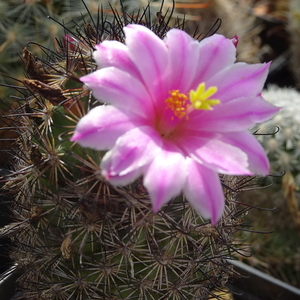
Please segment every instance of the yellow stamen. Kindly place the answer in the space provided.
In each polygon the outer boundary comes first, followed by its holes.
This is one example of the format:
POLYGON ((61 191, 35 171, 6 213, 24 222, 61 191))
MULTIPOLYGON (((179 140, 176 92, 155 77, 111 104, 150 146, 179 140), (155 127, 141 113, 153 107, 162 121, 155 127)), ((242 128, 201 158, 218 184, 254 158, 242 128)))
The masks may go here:
POLYGON ((164 101, 167 103, 167 108, 170 108, 178 118, 183 118, 181 117, 185 116, 188 104, 188 99, 187 95, 184 94, 179 92, 179 90, 173 90, 169 92, 171 96, 164 101))
POLYGON ((221 100, 215 99, 208 99, 218 91, 216 86, 209 87, 206 91, 205 88, 205 84, 203 81, 198 87, 196 91, 192 90, 189 92, 189 96, 180 92, 179 90, 173 90, 169 92, 171 96, 165 100, 167 107, 173 111, 174 115, 181 118, 185 116, 188 120, 188 114, 191 110, 195 109, 200 110, 213 110, 212 106, 219 104, 221 100))
POLYGON ((205 84, 203 81, 198 87, 196 91, 192 90, 190 92, 190 101, 192 105, 195 109, 210 110, 214 109, 211 107, 220 103, 220 100, 216 99, 209 99, 211 96, 217 92, 217 87, 215 86, 209 87, 206 91, 205 88, 205 84))

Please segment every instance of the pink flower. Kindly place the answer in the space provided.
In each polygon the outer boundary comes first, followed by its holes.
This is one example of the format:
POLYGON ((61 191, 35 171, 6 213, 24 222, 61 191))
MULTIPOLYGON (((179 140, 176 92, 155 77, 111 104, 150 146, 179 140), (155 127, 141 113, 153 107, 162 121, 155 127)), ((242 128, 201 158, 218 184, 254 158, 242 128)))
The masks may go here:
POLYGON ((102 175, 114 185, 127 185, 143 174, 143 182, 149 193, 155 213, 172 198, 182 192, 193 207, 205 218, 210 219, 214 225, 221 217, 224 207, 224 197, 218 173, 237 175, 268 174, 269 164, 262 147, 247 129, 273 116, 279 110, 264 100, 260 95, 268 72, 269 64, 257 64, 235 63, 236 51, 234 43, 221 35, 214 35, 199 42, 193 39, 186 33, 178 29, 171 29, 163 41, 147 28, 140 25, 129 25, 124 28, 126 39, 126 45, 116 41, 105 41, 96 47, 94 57, 100 69, 80 79, 93 91, 93 95, 102 102, 110 104, 96 107, 80 120, 71 141, 77 141, 81 146, 101 150, 108 150, 101 163, 102 175))

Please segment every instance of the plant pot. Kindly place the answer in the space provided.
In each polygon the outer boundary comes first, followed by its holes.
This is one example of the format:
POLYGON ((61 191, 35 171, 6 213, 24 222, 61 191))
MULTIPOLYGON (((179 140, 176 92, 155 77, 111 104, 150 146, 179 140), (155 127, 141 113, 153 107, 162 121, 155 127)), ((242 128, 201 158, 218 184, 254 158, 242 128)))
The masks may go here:
POLYGON ((233 292, 234 296, 234 300, 300 300, 300 289, 297 288, 275 278, 241 262, 232 260, 229 261, 234 267, 237 272, 241 274, 241 278, 235 278, 228 286, 233 292))

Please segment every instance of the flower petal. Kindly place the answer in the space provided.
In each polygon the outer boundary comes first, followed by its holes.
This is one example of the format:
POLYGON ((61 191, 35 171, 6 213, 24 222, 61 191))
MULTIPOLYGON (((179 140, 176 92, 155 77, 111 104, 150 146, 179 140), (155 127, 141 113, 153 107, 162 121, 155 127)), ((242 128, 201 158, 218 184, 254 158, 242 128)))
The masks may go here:
POLYGON ((255 64, 249 65, 245 63, 237 63, 224 69, 218 73, 206 82, 207 87, 216 86, 218 90, 213 97, 220 100, 224 103, 237 98, 256 96, 260 94, 261 92, 268 74, 268 70, 270 65, 269 63, 261 64, 255 64))
POLYGON ((184 193, 187 199, 194 209, 202 216, 207 219, 211 219, 212 224, 215 225, 221 217, 224 209, 224 197, 219 177, 217 173, 211 170, 191 159, 187 157, 187 167, 188 173, 186 183, 184 189, 184 193))
POLYGON ((186 164, 185 159, 181 152, 177 147, 166 141, 165 141, 162 147, 160 152, 156 155, 154 159, 149 165, 145 167, 144 174, 144 185, 148 191, 152 202, 153 207, 153 211, 156 212, 165 204, 174 197, 178 195, 181 191, 185 183, 186 179, 186 164))
POLYGON ((252 172, 259 175, 265 176, 269 174, 269 161, 265 152, 261 145, 254 136, 250 132, 246 131, 240 131, 242 132, 225 133, 220 139, 222 142, 227 143, 236 147, 237 147, 242 151, 248 155, 249 170, 252 172))
POLYGON ((93 56, 99 68, 115 67, 126 72, 137 78, 141 79, 140 75, 136 67, 129 57, 128 47, 122 43, 117 41, 103 41, 102 43, 95 46, 96 50, 93 54, 93 56))
POLYGON ((272 117, 273 115, 281 109, 267 102, 262 97, 259 96, 255 97, 245 97, 236 99, 223 104, 215 106, 212 111, 203 111, 199 112, 195 111, 183 125, 184 128, 201 132, 201 131, 220 132, 232 132, 244 130, 253 127, 255 124, 260 123, 272 117))
POLYGON ((98 106, 89 111, 78 123, 76 127, 75 131, 70 141, 77 141, 81 146, 91 148, 97 150, 107 150, 113 147, 117 139, 127 131, 138 126, 142 123, 139 117, 132 114, 125 114, 118 109, 112 106, 98 106))
POLYGON ((223 142, 221 139, 222 135, 221 134, 207 133, 205 137, 203 133, 201 137, 197 136, 186 136, 176 140, 176 144, 180 146, 185 151, 186 155, 192 158, 198 162, 215 171, 221 173, 225 174, 238 175, 252 175, 252 173, 249 169, 248 159, 247 154, 237 147, 228 143, 223 142))
MULTIPOLYGON (((228 39, 221 35, 215 34, 210 37, 204 39, 200 42, 199 47, 199 56, 198 60, 194 61, 195 66, 198 71, 197 75, 195 77, 191 86, 192 89, 195 89, 200 83, 205 82, 210 78, 226 67, 231 66, 235 62, 236 58, 236 49, 232 41, 228 39)), ((193 56, 189 59, 192 60, 193 56)))
POLYGON ((137 79, 126 72, 123 71, 114 67, 110 67, 101 69, 80 78, 81 81, 85 83, 88 87, 92 89, 94 97, 103 102, 109 103, 120 109, 127 111, 131 111, 148 119, 153 117, 153 107, 148 93, 143 84, 137 79))
POLYGON ((151 30, 143 26, 135 24, 131 24, 124 27, 124 30, 126 38, 125 42, 129 50, 129 55, 139 71, 146 87, 154 102, 164 100, 167 98, 169 88, 166 83, 168 60, 168 52, 165 43, 151 30))
POLYGON ((175 29, 171 29, 167 34, 164 40, 165 43, 168 48, 169 55, 170 79, 170 90, 179 90, 183 93, 187 93, 190 89, 191 82, 194 78, 197 70, 199 74, 199 70, 196 64, 198 60, 199 54, 199 49, 200 45, 199 42, 189 36, 188 34, 181 30, 175 29))
MULTIPOLYGON (((112 185, 119 186, 125 186, 133 182, 137 179, 142 175, 142 169, 136 169, 131 172, 129 172, 121 176, 119 175, 110 175, 109 178, 104 169, 103 173, 102 171, 102 176, 109 180, 109 181, 112 185)), ((107 160, 109 160, 109 158, 110 152, 109 152, 105 155, 107 160)))
POLYGON ((115 178, 118 176, 123 176, 140 168, 147 164, 155 158, 156 154, 159 150, 162 140, 155 130, 147 126, 143 126, 138 128, 134 128, 127 132, 117 140, 115 146, 102 158, 101 167, 103 170, 103 174, 109 181, 111 177, 115 178))

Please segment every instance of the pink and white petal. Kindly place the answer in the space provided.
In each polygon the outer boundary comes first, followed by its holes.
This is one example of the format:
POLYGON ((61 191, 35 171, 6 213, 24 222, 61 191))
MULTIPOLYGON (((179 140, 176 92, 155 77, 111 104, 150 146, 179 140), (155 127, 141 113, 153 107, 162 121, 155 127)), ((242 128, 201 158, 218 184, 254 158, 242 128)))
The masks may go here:
POLYGON ((144 83, 154 102, 159 102, 163 101, 167 98, 169 89, 167 76, 168 64, 168 50, 164 42, 152 31, 143 25, 131 24, 124 27, 125 36, 126 36, 125 42, 129 50, 129 56, 136 66, 140 73, 144 83))
POLYGON ((75 141, 82 146, 90 148, 97 150, 106 150, 111 149, 114 145, 117 139, 127 131, 143 124, 142 120, 139 116, 132 114, 125 114, 118 109, 112 106, 98 106, 89 111, 78 123, 75 129, 75 131, 70 141, 75 141))
POLYGON ((231 40, 226 38, 221 35, 215 34, 212 36, 204 39, 200 42, 199 47, 199 59, 194 61, 195 67, 199 71, 196 75, 191 86, 192 89, 196 89, 199 84, 206 81, 226 67, 231 66, 235 62, 236 58, 236 48, 231 40))
POLYGON ((113 177, 125 175, 143 167, 155 158, 160 149, 162 143, 162 139, 153 128, 146 126, 141 126, 143 127, 134 128, 127 132, 117 140, 115 145, 107 155, 102 159, 101 166, 105 175, 108 180, 113 177))
POLYGON ((141 79, 140 75, 136 67, 129 57, 128 47, 122 43, 117 41, 103 41, 102 43, 95 46, 96 50, 93 54, 93 56, 99 68, 115 67, 126 72, 139 79, 141 79))
POLYGON ((224 69, 208 80, 206 82, 207 89, 208 88, 215 85, 218 89, 217 91, 213 96, 213 98, 221 100, 222 103, 225 103, 236 98, 256 96, 260 94, 263 88, 266 79, 268 74, 270 63, 258 64, 254 64, 250 65, 245 63, 235 63, 235 64, 224 69))
POLYGON ((196 63, 199 57, 199 49, 200 45, 198 41, 189 36, 188 34, 181 30, 177 29, 171 29, 167 34, 164 41, 168 49, 169 55, 169 62, 170 90, 179 90, 183 93, 189 92, 191 83, 193 80, 198 69, 196 63))
POLYGON ((265 176, 269 174, 269 162, 266 153, 261 145, 254 136, 250 132, 246 131, 242 131, 240 132, 226 133, 219 139, 223 142, 239 148, 242 151, 247 154, 248 158, 249 167, 250 171, 258 175, 265 176))
MULTIPOLYGON (((107 180, 113 185, 118 186, 125 186, 133 182, 139 178, 142 174, 142 169, 137 169, 123 175, 122 176, 118 175, 112 176, 114 175, 108 175, 106 172, 106 170, 103 170, 101 174, 107 180)), ((109 151, 108 153, 104 156, 109 155, 109 151)))
POLYGON ((245 130, 254 126, 255 124, 263 122, 274 116, 274 115, 281 109, 265 101, 261 96, 252 97, 245 97, 236 99, 220 105, 215 106, 211 112, 210 110, 204 111, 195 111, 190 115, 188 120, 181 125, 188 130, 193 130, 201 132, 203 131, 220 132, 232 132, 245 130))
POLYGON ((185 158, 177 147, 166 141, 165 140, 160 152, 156 154, 156 156, 151 163, 144 168, 144 178, 143 182, 150 196, 154 213, 158 212, 161 207, 174 197, 178 195, 181 191, 185 184, 186 178, 186 163, 185 158))
POLYGON ((137 79, 128 73, 114 67, 110 67, 101 69, 80 78, 81 81, 85 83, 86 86, 92 89, 94 97, 102 102, 109 103, 125 111, 130 111, 147 119, 152 118, 154 111, 150 97, 144 85, 137 79))
POLYGON ((187 169, 188 171, 186 183, 183 191, 185 196, 193 208, 202 216, 206 219, 211 219, 212 224, 214 225, 218 222, 221 217, 224 210, 224 202, 225 204, 222 188, 218 174, 214 170, 209 169, 193 160, 187 157, 187 169))
POLYGON ((183 149, 185 154, 195 160, 199 163, 219 173, 234 175, 250 175, 254 174, 250 171, 247 154, 237 147, 233 145, 226 143, 221 140, 222 134, 215 134, 207 132, 203 133, 201 137, 197 136, 186 136, 180 139, 178 137, 176 140, 176 145, 178 145, 183 149))

